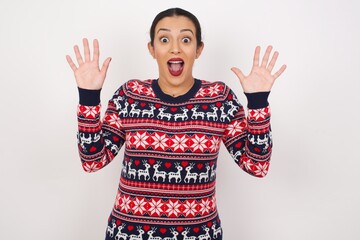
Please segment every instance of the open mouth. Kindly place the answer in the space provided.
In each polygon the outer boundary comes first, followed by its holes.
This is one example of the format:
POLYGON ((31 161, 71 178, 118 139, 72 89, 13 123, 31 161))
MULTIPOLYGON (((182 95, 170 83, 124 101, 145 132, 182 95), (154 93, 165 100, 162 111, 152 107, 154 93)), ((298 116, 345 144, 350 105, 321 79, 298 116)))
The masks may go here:
POLYGON ((182 59, 170 59, 167 63, 170 74, 174 76, 180 76, 183 70, 184 62, 182 59))

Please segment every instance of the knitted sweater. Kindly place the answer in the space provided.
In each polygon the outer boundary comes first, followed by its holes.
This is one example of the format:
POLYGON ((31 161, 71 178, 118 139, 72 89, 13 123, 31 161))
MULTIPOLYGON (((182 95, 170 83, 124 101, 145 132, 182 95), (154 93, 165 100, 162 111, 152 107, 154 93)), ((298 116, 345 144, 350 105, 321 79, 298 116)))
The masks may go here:
POLYGON ((124 144, 125 147, 119 186, 112 212, 108 220, 106 239, 150 239, 154 240, 207 239, 222 239, 223 235, 219 216, 217 212, 215 190, 217 161, 221 140, 235 162, 242 170, 256 177, 264 177, 268 170, 272 144, 270 126, 270 112, 267 100, 269 92, 246 94, 248 101, 248 110, 247 115, 231 89, 223 83, 196 79, 193 87, 184 95, 174 98, 162 92, 156 80, 131 80, 122 85, 115 93, 109 102, 104 118, 100 121, 100 91, 79 89, 80 101, 78 108, 78 146, 83 169, 88 172, 95 172, 110 163, 124 144))

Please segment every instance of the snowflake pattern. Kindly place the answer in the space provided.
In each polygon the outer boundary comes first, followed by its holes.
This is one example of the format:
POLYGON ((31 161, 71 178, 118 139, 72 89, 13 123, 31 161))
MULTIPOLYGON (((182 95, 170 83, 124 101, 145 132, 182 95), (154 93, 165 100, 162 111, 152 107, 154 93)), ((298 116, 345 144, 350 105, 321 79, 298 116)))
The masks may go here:
POLYGON ((149 97, 155 97, 155 94, 152 88, 150 87, 148 88, 147 88, 143 91, 145 95, 147 95, 149 97))
POLYGON ((78 108, 78 114, 80 114, 86 117, 87 118, 93 119, 99 115, 100 108, 99 104, 98 106, 89 106, 79 105, 78 108))
MULTIPOLYGON (((216 222, 216 230, 221 228, 216 211, 215 183, 218 152, 222 140, 238 165, 248 173, 263 178, 268 171, 271 147, 271 136, 269 128, 270 111, 269 107, 248 110, 247 119, 244 110, 231 90, 221 82, 213 83, 202 81, 202 85, 193 98, 183 103, 164 103, 156 96, 151 86, 153 80, 142 81, 132 80, 123 85, 114 96, 122 108, 117 109, 114 104, 110 104, 101 123, 100 118, 100 106, 86 106, 78 105, 79 128, 78 141, 81 160, 84 171, 95 172, 111 162, 120 149, 123 140, 125 137, 125 156, 124 163, 134 163, 124 165, 116 198, 113 215, 109 223, 108 234, 115 236, 118 230, 112 226, 114 219, 117 226, 125 225, 121 232, 135 236, 141 227, 147 233, 152 225, 158 227, 153 236, 164 238, 165 230, 171 240, 170 228, 161 227, 167 220, 186 219, 198 224, 198 219, 212 218, 209 222, 200 224, 190 229, 189 234, 197 239, 200 235, 205 236, 204 226, 210 228, 216 222), (256 141, 268 146, 266 153, 259 151, 256 141), (175 119, 175 114, 182 114, 181 109, 188 109, 184 117, 175 119), (172 117, 162 117, 160 108, 166 113, 172 117), (125 218, 133 223, 129 225, 125 218)), ((186 230, 175 225, 173 229, 179 233, 186 230)), ((215 229, 211 229, 209 234, 215 234, 215 229)))
POLYGON ((104 119, 104 121, 110 125, 111 126, 115 127, 116 129, 120 129, 122 126, 121 121, 118 115, 118 114, 113 113, 115 114, 107 114, 104 119))
POLYGON ((124 213, 131 213, 138 215, 143 215, 147 214, 153 217, 160 217, 164 216, 169 217, 178 217, 183 216, 189 218, 200 216, 205 216, 210 214, 216 210, 216 205, 215 198, 203 198, 196 201, 195 199, 182 201, 175 199, 164 200, 160 198, 153 198, 147 199, 143 197, 136 196, 132 197, 126 194, 122 195, 118 194, 116 200, 115 208, 119 210, 124 213))
POLYGON ((143 92, 144 87, 143 84, 138 81, 132 81, 131 83, 130 81, 128 85, 129 87, 132 91, 132 92, 140 94, 144 93, 143 92))
POLYGON ((149 138, 149 137, 146 132, 136 132, 136 134, 134 136, 134 144, 138 150, 139 149, 142 148, 142 149, 146 149, 149 144, 146 140, 149 138))
POLYGON ((241 121, 237 120, 231 123, 230 123, 226 129, 226 135, 234 136, 240 133, 243 133, 246 127, 246 121, 244 120, 241 121))
POLYGON ((199 205, 200 207, 200 211, 202 215, 204 215, 210 213, 211 209, 210 202, 208 198, 204 199, 202 199, 200 204, 199 205))
POLYGON ((206 146, 208 140, 207 140, 205 135, 202 135, 202 136, 195 134, 191 139, 193 143, 191 146, 192 150, 195 152, 199 150, 202 152, 204 152, 207 147, 206 146))
POLYGON ((187 147, 187 143, 185 143, 189 140, 186 135, 178 136, 180 135, 176 135, 174 136, 176 137, 172 138, 173 144, 171 147, 175 150, 173 151, 177 151, 181 150, 183 153, 187 147))
POLYGON ((256 109, 250 109, 249 112, 249 118, 251 119, 255 119, 256 121, 260 121, 266 119, 264 118, 268 117, 269 113, 269 107, 264 107, 266 108, 256 109))
POLYGON ((142 197, 136 197, 134 201, 133 202, 133 207, 132 209, 134 214, 143 215, 145 211, 146 211, 145 206, 146 203, 144 198, 142 197))
POLYGON ((131 148, 132 144, 133 138, 131 133, 126 133, 125 141, 126 145, 127 148, 131 148))
POLYGON ((167 143, 169 139, 166 134, 162 133, 154 133, 156 134, 152 135, 152 141, 153 139, 152 146, 157 150, 164 150, 168 148, 168 143, 167 143))
POLYGON ((169 217, 177 217, 179 216, 181 212, 180 212, 179 208, 181 205, 180 206, 179 201, 170 199, 166 205, 167 205, 168 209, 166 210, 166 214, 167 213, 169 217))
POLYGON ((131 203, 130 196, 128 195, 123 195, 121 199, 120 197, 120 203, 119 203, 121 211, 128 212, 130 209, 130 201, 131 203))
POLYGON ((255 171, 254 170, 256 176, 264 177, 267 174, 269 165, 270 164, 267 162, 262 163, 260 162, 255 165, 256 168, 255 171))
POLYGON ((95 172, 101 168, 101 164, 100 164, 96 162, 85 162, 83 165, 84 170, 87 172, 95 172))
POLYGON ((219 93, 223 91, 223 85, 217 84, 213 84, 215 85, 210 86, 208 90, 208 92, 209 96, 213 97, 219 95, 219 93))
POLYGON ((198 205, 195 200, 187 200, 184 205, 185 209, 184 212, 186 217, 194 217, 197 213, 198 212, 197 209, 197 205, 198 205))
POLYGON ((150 206, 149 211, 150 212, 152 216, 160 216, 163 212, 162 206, 164 205, 164 204, 161 199, 154 199, 156 198, 150 200, 152 201, 149 202, 150 206))
POLYGON ((251 171, 254 164, 253 163, 251 159, 245 156, 241 158, 241 162, 243 169, 244 167, 246 171, 251 171))
POLYGON ((196 98, 205 97, 207 94, 206 88, 200 88, 196 94, 195 96, 196 98))
POLYGON ((215 152, 219 150, 220 146, 220 137, 215 136, 209 137, 204 134, 195 134, 191 136, 184 134, 180 134, 169 136, 164 133, 156 132, 152 134, 145 132, 137 132, 133 133, 126 133, 126 147, 130 149, 132 148, 139 149, 153 149, 157 151, 165 151, 170 150, 174 152, 184 152, 188 150, 195 152, 215 152))
POLYGON ((220 138, 218 137, 212 137, 209 142, 210 142, 210 144, 209 148, 210 152, 217 152, 219 150, 220 146, 220 138))

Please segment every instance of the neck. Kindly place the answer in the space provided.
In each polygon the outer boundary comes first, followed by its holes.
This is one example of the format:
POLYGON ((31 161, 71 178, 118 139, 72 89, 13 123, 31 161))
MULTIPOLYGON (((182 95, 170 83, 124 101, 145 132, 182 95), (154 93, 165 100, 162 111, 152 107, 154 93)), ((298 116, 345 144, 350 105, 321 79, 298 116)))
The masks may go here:
POLYGON ((159 77, 158 84, 160 88, 164 93, 173 97, 177 97, 185 94, 192 88, 195 82, 194 78, 179 85, 174 85, 164 82, 166 81, 161 81, 161 79, 159 77))

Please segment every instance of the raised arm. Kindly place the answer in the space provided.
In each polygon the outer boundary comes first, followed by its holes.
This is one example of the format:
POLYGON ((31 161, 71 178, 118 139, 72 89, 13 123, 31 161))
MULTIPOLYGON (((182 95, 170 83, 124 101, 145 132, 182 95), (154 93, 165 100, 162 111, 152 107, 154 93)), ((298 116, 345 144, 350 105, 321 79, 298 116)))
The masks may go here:
POLYGON ((95 172, 110 163, 118 152, 124 141, 125 136, 122 130, 121 121, 118 114, 119 106, 114 103, 115 95, 109 102, 102 122, 100 119, 100 112, 101 108, 100 101, 100 92, 103 85, 111 58, 106 58, 100 70, 99 65, 99 44, 96 38, 93 42, 93 57, 91 57, 88 41, 85 37, 83 40, 84 52, 84 59, 82 56, 77 45, 73 46, 78 66, 76 66, 69 55, 65 56, 75 76, 79 91, 79 102, 77 114, 78 118, 78 145, 79 153, 83 168, 87 172, 95 172))
POLYGON ((267 174, 269 166, 272 149, 272 138, 270 122, 270 109, 268 101, 268 97, 275 80, 285 71, 287 65, 283 65, 275 74, 271 73, 275 65, 279 52, 275 52, 270 61, 269 59, 272 48, 271 46, 268 47, 262 60, 260 66, 259 62, 260 48, 258 45, 255 50, 252 69, 249 75, 245 76, 240 69, 233 67, 232 71, 236 74, 239 79, 244 92, 248 100, 248 113, 246 117, 244 109, 234 97, 233 105, 238 104, 238 111, 225 132, 223 139, 225 145, 237 164, 245 171, 254 176, 263 177, 267 174))

